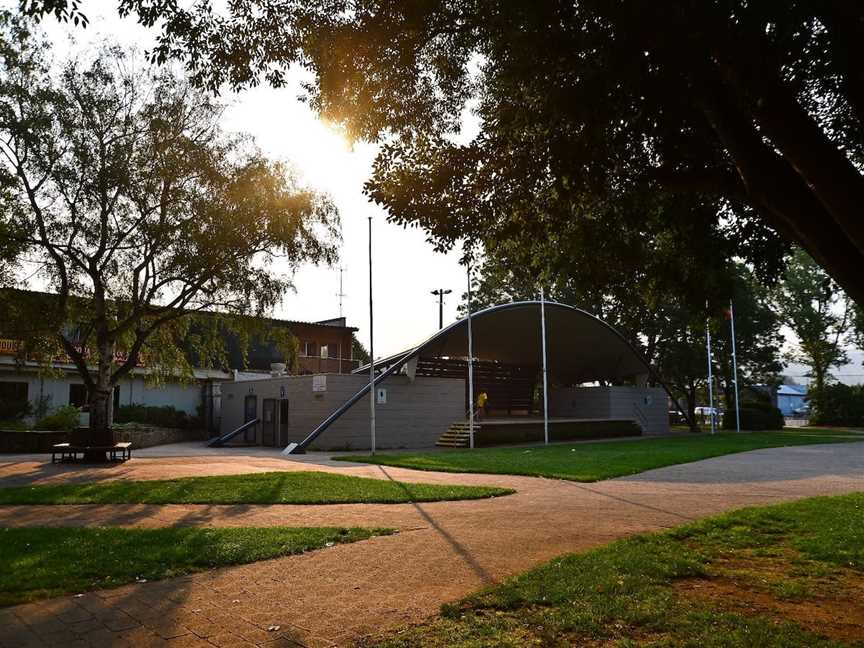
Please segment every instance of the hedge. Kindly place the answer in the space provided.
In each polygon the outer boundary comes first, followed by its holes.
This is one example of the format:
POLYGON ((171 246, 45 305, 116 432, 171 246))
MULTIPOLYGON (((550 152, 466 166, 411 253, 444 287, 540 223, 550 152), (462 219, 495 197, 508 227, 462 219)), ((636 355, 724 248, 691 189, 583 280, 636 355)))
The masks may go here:
MULTIPOLYGON (((784 425, 784 419, 780 410, 769 403, 748 402, 740 407, 740 426, 742 430, 781 430, 784 425)), ((736 417, 734 409, 729 409, 723 417, 723 430, 736 430, 736 417)))
POLYGON ((817 399, 812 397, 813 413, 810 422, 814 425, 825 425, 847 427, 864 427, 864 385, 831 384, 824 387, 821 396, 817 399))
POLYGON ((34 429, 39 430, 48 430, 59 431, 61 430, 70 431, 76 428, 80 423, 80 413, 78 409, 71 405, 64 405, 55 410, 54 412, 36 421, 34 425, 34 429))
POLYGON ((132 404, 130 405, 122 405, 114 412, 114 422, 119 423, 127 423, 131 422, 169 428, 199 428, 199 420, 195 417, 190 417, 187 413, 172 406, 148 406, 140 404, 132 404))

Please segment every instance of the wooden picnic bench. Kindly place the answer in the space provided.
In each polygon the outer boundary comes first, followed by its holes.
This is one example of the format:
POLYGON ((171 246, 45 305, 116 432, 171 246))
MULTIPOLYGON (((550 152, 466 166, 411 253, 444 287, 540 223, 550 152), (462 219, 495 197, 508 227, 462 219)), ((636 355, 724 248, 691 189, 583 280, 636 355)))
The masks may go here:
POLYGON ((93 446, 73 445, 69 443, 61 443, 52 445, 52 463, 57 462, 57 455, 60 455, 60 462, 77 460, 77 454, 84 454, 89 451, 102 452, 108 453, 111 461, 118 461, 118 452, 120 456, 120 461, 125 461, 131 458, 131 442, 118 442, 111 446, 93 446))

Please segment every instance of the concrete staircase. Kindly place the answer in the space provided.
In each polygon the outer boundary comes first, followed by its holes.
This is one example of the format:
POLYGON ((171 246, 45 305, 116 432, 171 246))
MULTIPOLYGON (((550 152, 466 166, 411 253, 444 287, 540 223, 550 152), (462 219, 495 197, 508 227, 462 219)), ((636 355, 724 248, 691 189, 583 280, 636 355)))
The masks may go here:
MULTIPOLYGON (((451 425, 445 433, 443 433, 436 443, 437 447, 468 448, 470 445, 470 427, 468 422, 456 422, 451 425)), ((474 429, 475 436, 480 431, 481 427, 480 423, 474 422, 474 429)))

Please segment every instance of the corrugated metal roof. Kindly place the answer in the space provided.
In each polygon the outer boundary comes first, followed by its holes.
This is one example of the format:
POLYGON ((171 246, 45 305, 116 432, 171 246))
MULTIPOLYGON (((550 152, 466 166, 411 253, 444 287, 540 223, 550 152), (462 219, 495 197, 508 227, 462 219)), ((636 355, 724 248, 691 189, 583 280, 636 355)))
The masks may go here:
POLYGON ((778 395, 796 395, 801 396, 806 395, 807 388, 805 386, 795 385, 788 385, 784 384, 779 387, 777 391, 778 395))

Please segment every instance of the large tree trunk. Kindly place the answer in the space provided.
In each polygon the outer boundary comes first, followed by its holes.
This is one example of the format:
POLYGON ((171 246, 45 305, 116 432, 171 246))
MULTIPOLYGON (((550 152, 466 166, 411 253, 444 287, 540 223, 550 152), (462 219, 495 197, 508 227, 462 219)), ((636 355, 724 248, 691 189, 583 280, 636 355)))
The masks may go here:
POLYGON ((106 388, 95 388, 90 397, 90 433, 89 437, 91 445, 100 445, 104 446, 113 444, 113 434, 112 430, 113 416, 113 390, 110 386, 106 388))
POLYGON ((701 432, 696 420, 695 410, 696 406, 696 385, 690 385, 685 389, 686 407, 687 407, 688 421, 691 432, 701 432))
POLYGON ((733 160, 750 200, 771 225, 782 234, 800 245, 835 279, 857 303, 864 304, 864 274, 860 271, 864 262, 864 250, 855 246, 851 238, 841 229, 802 178, 789 164, 763 141, 762 136, 753 126, 752 116, 744 114, 741 108, 729 99, 726 87, 706 83, 700 98, 704 114, 733 160))
POLYGON ((819 361, 813 363, 812 369, 813 381, 811 388, 807 390, 810 392, 810 400, 811 408, 815 413, 817 420, 821 417, 822 411, 822 402, 828 367, 823 366, 819 361))
MULTIPOLYGON (((113 348, 109 345, 104 345, 99 348, 98 372, 89 395, 90 423, 89 428, 88 445, 106 447, 114 444, 113 425, 113 385, 111 381, 111 373, 113 357, 113 348)), ((107 457, 105 451, 93 451, 85 454, 85 459, 91 461, 105 461, 107 457)))

